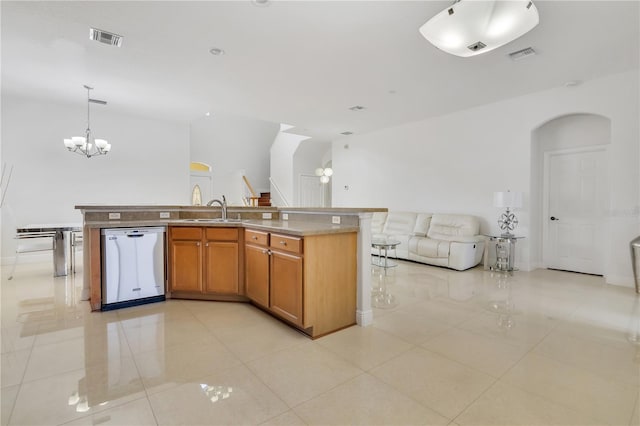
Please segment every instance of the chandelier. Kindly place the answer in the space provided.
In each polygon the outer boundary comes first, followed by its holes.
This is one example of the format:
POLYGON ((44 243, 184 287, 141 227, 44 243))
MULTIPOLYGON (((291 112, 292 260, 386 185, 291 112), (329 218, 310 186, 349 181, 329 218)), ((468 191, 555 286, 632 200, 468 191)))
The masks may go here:
POLYGON ((315 174, 320 177, 320 182, 324 184, 328 183, 330 180, 330 176, 334 175, 333 174, 333 169, 329 167, 325 168, 320 167, 315 170, 315 174))
POLYGON ((87 157, 88 158, 98 155, 106 155, 110 150, 112 145, 103 139, 94 139, 90 127, 90 104, 95 103, 103 105, 106 105, 106 101, 91 99, 89 95, 90 91, 94 89, 84 84, 84 88, 87 89, 87 127, 85 131, 85 136, 74 136, 69 139, 64 139, 64 146, 70 151, 87 157))

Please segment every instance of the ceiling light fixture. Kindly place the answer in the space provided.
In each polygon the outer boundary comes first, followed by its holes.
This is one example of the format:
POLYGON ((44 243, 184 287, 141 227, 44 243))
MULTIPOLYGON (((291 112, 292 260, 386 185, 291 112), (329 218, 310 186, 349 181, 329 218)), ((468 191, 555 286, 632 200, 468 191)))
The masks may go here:
POLYGON ((271 0, 251 0, 251 2, 254 6, 265 7, 270 5, 271 4, 271 0))
POLYGON ((520 37, 534 28, 539 22, 539 15, 536 7, 531 0, 457 0, 453 5, 445 9, 426 22, 419 30, 424 37, 439 49, 447 53, 462 57, 468 57, 491 51, 520 37))
POLYGON ((85 136, 75 136, 69 139, 64 139, 64 146, 70 151, 87 157, 88 158, 98 155, 106 155, 110 150, 112 145, 103 139, 93 139, 90 127, 90 103, 95 103, 103 105, 106 105, 106 101, 91 99, 89 95, 90 90, 94 89, 84 84, 84 88, 87 89, 87 127, 85 131, 85 136))
POLYGON ((225 52, 223 49, 217 48, 214 47, 209 50, 210 53, 215 56, 221 56, 225 54, 225 52))
POLYGON ((360 105, 357 105, 350 107, 349 110, 356 111, 361 111, 366 109, 366 107, 360 105))
POLYGON ((325 168, 320 167, 315 170, 315 174, 320 177, 320 182, 324 184, 328 183, 330 180, 330 176, 334 175, 333 174, 333 169, 329 167, 325 168))

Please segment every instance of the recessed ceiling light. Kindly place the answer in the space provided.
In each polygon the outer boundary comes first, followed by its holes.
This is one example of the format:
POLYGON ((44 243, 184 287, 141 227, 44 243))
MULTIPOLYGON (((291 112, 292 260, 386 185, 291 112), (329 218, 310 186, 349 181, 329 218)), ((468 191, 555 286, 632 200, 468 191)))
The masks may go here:
POLYGON ((208 117, 212 114, 210 112, 206 112, 205 115, 206 116, 208 117))
POLYGON ((579 80, 569 80, 571 81, 566 81, 563 85, 566 87, 574 87, 578 86, 583 82, 579 80))
POLYGON ((361 111, 367 108, 365 107, 360 105, 356 105, 349 108, 349 109, 353 111, 361 111))
POLYGON ((210 53, 215 56, 221 56, 225 54, 225 52, 224 50, 220 48, 216 48, 214 47, 209 50, 210 53))
POLYGON ((102 43, 119 47, 122 45, 123 37, 119 35, 102 30, 94 28, 90 28, 89 37, 92 40, 97 41, 102 43))

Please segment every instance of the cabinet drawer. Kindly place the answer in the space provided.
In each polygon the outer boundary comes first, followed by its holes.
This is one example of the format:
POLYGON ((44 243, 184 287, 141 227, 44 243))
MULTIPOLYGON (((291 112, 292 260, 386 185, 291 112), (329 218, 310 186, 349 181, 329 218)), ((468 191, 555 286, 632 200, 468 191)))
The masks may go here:
POLYGON ((186 240, 200 240, 202 237, 202 228, 188 227, 170 227, 172 239, 177 240, 181 239, 186 240))
POLYGON ((246 229, 245 232, 245 243, 255 244, 260 245, 264 245, 264 246, 268 245, 268 234, 269 233, 246 229))
POLYGON ((282 235, 276 234, 271 234, 270 247, 274 249, 295 253, 302 253, 302 238, 282 235))
POLYGON ((238 241, 238 228, 211 228, 205 228, 205 235, 207 240, 226 241, 238 241))

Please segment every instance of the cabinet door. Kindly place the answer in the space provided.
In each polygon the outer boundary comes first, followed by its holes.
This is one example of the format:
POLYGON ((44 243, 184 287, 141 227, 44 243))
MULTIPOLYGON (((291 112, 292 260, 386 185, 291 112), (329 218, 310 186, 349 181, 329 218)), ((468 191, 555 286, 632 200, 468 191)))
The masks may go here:
POLYGON ((246 294, 249 299, 265 307, 269 307, 269 259, 268 250, 264 247, 249 245, 245 245, 245 265, 246 263, 245 276, 246 294))
POLYGON ((238 274, 239 270, 238 260, 239 256, 237 242, 209 241, 205 243, 205 292, 214 293, 232 294, 237 295, 239 292, 238 274))
POLYGON ((170 249, 171 261, 171 291, 179 291, 202 292, 202 249, 200 241, 172 241, 170 249))
POLYGON ((301 326, 303 325, 303 296, 302 292, 303 284, 303 261, 301 256, 274 251, 272 251, 271 258, 271 282, 270 307, 273 312, 294 323, 301 326))

